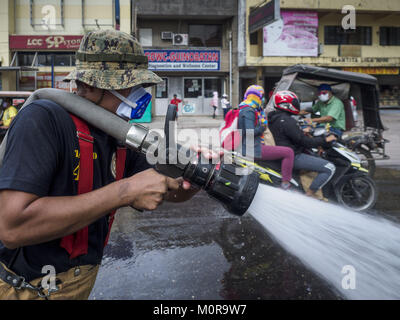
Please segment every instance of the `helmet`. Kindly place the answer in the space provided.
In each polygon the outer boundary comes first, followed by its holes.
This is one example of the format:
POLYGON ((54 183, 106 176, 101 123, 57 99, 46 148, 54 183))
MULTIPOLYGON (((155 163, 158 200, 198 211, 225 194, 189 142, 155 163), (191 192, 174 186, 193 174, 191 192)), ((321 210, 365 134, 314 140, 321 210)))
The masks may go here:
POLYGON ((255 95, 260 99, 262 99, 263 98, 265 93, 263 87, 258 85, 252 85, 248 87, 244 95, 244 99, 247 99, 250 94, 254 94, 255 95))
POLYGON ((124 89, 139 85, 149 86, 162 82, 162 79, 148 69, 148 59, 143 50, 139 42, 132 36, 124 32, 110 29, 111 30, 98 30, 87 33, 83 38, 76 54, 76 68, 63 81, 78 80, 96 88, 111 90, 117 90, 124 89))
POLYGON ((279 91, 274 95, 273 100, 273 102, 274 108, 289 112, 296 115, 299 114, 300 110, 300 101, 296 94, 290 91, 279 91))

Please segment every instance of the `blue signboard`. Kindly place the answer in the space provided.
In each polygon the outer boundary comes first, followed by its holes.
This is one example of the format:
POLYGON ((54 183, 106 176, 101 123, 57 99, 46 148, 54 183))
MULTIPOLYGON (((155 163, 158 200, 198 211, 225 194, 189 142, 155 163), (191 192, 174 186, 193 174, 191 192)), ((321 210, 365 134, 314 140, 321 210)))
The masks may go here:
POLYGON ((149 50, 144 50, 145 54, 148 58, 149 68, 150 70, 159 71, 220 71, 220 50, 165 50, 151 49, 149 50))

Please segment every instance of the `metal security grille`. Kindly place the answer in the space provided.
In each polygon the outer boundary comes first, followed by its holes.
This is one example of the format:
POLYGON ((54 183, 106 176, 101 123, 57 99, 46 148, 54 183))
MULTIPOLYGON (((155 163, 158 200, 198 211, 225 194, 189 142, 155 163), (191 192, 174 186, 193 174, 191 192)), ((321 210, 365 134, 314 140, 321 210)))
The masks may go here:
POLYGON ((372 27, 366 26, 359 26, 355 29, 345 30, 340 26, 325 26, 324 31, 325 45, 372 45, 372 27))

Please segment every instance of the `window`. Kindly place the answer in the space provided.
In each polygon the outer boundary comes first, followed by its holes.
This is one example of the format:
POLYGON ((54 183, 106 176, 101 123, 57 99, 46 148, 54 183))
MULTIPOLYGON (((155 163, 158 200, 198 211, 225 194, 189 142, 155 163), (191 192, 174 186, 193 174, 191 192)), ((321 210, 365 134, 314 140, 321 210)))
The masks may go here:
MULTIPOLYGON (((38 53, 36 62, 38 66, 51 66, 52 62, 52 55, 54 55, 54 66, 75 66, 75 52, 46 52, 44 53, 38 53)), ((34 52, 18 52, 18 66, 31 66, 34 58, 35 54, 34 52)))
POLYGON ((380 45, 383 46, 400 46, 400 27, 380 27, 380 45))
POLYGON ((254 32, 250 34, 250 45, 257 45, 258 43, 258 32, 254 32))
POLYGON ((324 32, 325 36, 325 45, 372 45, 372 27, 358 27, 354 30, 350 29, 351 30, 345 30, 340 26, 325 26, 324 32))
POLYGON ((37 61, 38 66, 51 66, 51 55, 49 54, 38 54, 37 61))
POLYGON ((156 89, 156 98, 168 98, 168 78, 162 78, 164 82, 157 84, 156 89))
POLYGON ((140 44, 144 47, 151 47, 152 45, 152 29, 150 28, 140 28, 139 31, 139 38, 140 44))
POLYGON ((189 45, 196 47, 222 47, 222 25, 189 25, 189 45))
POLYGON ((202 96, 202 78, 196 78, 192 79, 184 79, 184 97, 187 98, 196 98, 200 96, 202 96))
POLYGON ((20 66, 31 66, 35 55, 35 53, 23 53, 19 52, 17 55, 17 59, 19 67, 20 66))
POLYGON ((207 79, 204 79, 204 96, 207 98, 211 98, 213 97, 213 93, 214 91, 218 92, 218 97, 221 97, 222 93, 221 95, 222 82, 220 78, 209 79, 205 78, 207 79))

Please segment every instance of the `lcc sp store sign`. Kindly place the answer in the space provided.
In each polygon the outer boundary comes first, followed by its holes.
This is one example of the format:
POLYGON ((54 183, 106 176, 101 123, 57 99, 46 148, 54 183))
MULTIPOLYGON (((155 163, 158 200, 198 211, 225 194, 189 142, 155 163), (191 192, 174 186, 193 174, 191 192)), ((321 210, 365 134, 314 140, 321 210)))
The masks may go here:
POLYGON ((20 49, 43 50, 76 50, 79 48, 83 35, 50 35, 52 36, 44 35, 15 35, 13 36, 9 36, 9 43, 10 49, 20 49))

